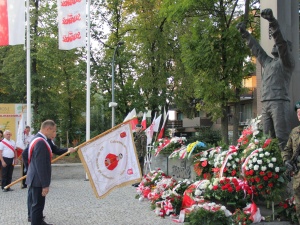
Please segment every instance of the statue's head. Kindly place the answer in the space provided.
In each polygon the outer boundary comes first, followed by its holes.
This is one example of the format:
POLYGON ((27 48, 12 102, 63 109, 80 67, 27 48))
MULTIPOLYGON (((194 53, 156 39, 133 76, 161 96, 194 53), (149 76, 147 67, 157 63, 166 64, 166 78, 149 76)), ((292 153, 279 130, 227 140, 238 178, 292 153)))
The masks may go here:
MULTIPOLYGON (((279 57, 278 48, 276 44, 274 44, 272 49, 271 53, 275 58, 278 57, 279 57)), ((292 52, 292 42, 288 40, 287 41, 288 50, 291 52, 292 52)))
POLYGON ((272 49, 271 53, 275 58, 279 57, 278 49, 276 45, 275 43, 272 49))

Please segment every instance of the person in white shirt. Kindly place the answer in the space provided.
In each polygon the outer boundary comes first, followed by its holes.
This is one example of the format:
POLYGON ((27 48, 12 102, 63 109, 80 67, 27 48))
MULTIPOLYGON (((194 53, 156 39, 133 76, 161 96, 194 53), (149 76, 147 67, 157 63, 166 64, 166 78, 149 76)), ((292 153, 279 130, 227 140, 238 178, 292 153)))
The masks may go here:
POLYGON ((5 130, 4 133, 4 138, 0 143, 0 158, 2 169, 2 179, 1 184, 3 192, 13 191, 9 187, 8 189, 4 189, 4 187, 11 183, 12 179, 12 176, 14 168, 14 164, 17 164, 17 159, 16 146, 15 142, 11 138, 12 134, 9 130, 5 130))
MULTIPOLYGON (((25 148, 29 145, 34 136, 35 135, 30 134, 30 126, 26 126, 25 130, 24 131, 24 139, 23 141, 25 148)), ((24 161, 22 164, 21 170, 22 168, 22 176, 25 176, 27 174, 26 167, 24 165, 24 161)), ((26 179, 24 179, 23 178, 21 187, 22 189, 27 188, 26 181, 26 179)))
POLYGON ((24 144, 26 148, 28 144, 29 146, 29 144, 33 138, 34 137, 31 133, 30 135, 30 126, 26 126, 26 127, 24 131, 24 144))

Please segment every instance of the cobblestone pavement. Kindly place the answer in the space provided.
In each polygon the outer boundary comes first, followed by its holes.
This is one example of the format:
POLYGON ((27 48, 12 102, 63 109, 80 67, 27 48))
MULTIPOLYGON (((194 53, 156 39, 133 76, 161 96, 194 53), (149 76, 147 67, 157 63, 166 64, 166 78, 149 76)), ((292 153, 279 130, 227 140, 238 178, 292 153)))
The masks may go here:
MULTIPOLYGON (((151 208, 148 201, 140 202, 135 198, 136 193, 135 188, 130 185, 122 188, 114 189, 105 199, 97 199, 93 192, 92 188, 89 181, 85 181, 86 175, 82 166, 79 162, 78 164, 67 164, 53 165, 52 172, 52 180, 49 193, 46 199, 46 204, 44 214, 46 217, 46 222, 58 225, 85 225, 89 224, 96 225, 173 225, 177 224, 168 217, 163 219, 155 215, 151 208)), ((0 192, 0 225, 18 225, 29 224, 27 221, 27 208, 26 204, 27 198, 27 189, 21 189, 19 183, 12 187, 14 191, 4 193, 0 192)), ((262 225, 290 225, 286 222, 265 222, 263 223, 256 223, 262 225)), ((20 177, 20 167, 16 165, 13 181, 20 177)))

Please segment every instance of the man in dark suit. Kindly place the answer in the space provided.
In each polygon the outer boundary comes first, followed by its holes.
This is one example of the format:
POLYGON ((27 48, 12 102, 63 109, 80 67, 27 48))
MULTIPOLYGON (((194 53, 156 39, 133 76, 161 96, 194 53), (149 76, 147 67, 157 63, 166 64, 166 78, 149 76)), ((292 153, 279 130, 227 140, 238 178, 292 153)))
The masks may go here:
POLYGON ((29 145, 28 160, 28 168, 26 182, 29 188, 28 191, 28 196, 30 196, 32 204, 31 205, 31 225, 48 225, 43 219, 43 212, 45 204, 45 198, 48 193, 51 180, 51 163, 52 153, 51 148, 47 141, 49 139, 56 135, 56 125, 54 121, 50 120, 47 120, 42 123, 40 131, 36 134, 33 140, 29 145), (31 148, 32 144, 34 146, 31 148))
MULTIPOLYGON (((68 148, 59 148, 58 145, 57 147, 53 141, 54 140, 56 136, 56 131, 51 138, 47 138, 47 141, 51 149, 53 154, 57 155, 61 155, 67 152, 71 153, 76 151, 76 149, 72 147, 67 149, 68 148)), ((31 193, 29 190, 28 193, 27 205, 28 209, 28 222, 31 222, 31 216, 32 198, 31 193)), ((26 169, 27 171, 28 167, 28 158, 29 146, 23 151, 22 155, 24 166, 26 169)), ((43 215, 43 219, 45 218, 43 215)), ((36 137, 32 138, 35 139, 35 138, 36 137)), ((69 155, 68 153, 67 157, 69 155)), ((31 146, 32 148, 32 145, 31 146)))

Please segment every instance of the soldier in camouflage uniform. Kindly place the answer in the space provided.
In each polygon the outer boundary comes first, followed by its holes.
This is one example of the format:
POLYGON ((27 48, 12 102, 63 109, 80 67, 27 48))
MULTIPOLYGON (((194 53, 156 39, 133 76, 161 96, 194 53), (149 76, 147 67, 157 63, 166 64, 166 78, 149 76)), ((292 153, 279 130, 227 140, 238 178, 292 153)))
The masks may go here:
MULTIPOLYGON (((291 132, 286 146, 282 152, 282 155, 283 161, 286 167, 289 171, 293 171, 294 167, 292 164, 291 159, 294 154, 295 154, 296 150, 300 144, 300 126, 296 126, 291 132)), ((296 174, 294 174, 293 179, 293 189, 296 205, 296 211, 299 223, 300 225, 300 174, 299 172, 296 174)), ((297 102, 295 106, 295 110, 297 113, 298 120, 300 121, 300 102, 297 102)))
MULTIPOLYGON (((144 160, 146 153, 147 141, 147 137, 145 133, 142 128, 143 128, 141 124, 137 124, 136 127, 134 136, 134 140, 136 148, 142 175, 145 175, 143 174, 144 168, 144 160)), ((136 187, 140 184, 138 183, 134 184, 132 185, 136 187)))

